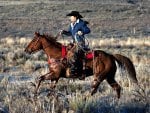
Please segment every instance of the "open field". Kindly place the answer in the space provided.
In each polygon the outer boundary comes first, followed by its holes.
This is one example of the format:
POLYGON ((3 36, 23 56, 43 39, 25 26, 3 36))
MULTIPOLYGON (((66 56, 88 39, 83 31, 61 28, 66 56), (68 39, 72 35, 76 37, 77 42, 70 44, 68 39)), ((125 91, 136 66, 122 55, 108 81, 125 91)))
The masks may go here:
MULTIPOLYGON (((0 112, 9 113, 82 113, 150 113, 150 46, 150 0, 0 0, 0 74, 0 112), (37 98, 33 96, 34 84, 39 76, 48 72, 48 67, 46 55, 41 51, 31 55, 25 53, 24 50, 27 45, 32 39, 35 31, 40 31, 40 33, 47 32, 56 35, 59 30, 68 28, 69 21, 66 14, 72 10, 79 10, 84 17, 85 20, 89 21, 89 26, 92 32, 87 37, 90 43, 90 47, 94 49, 101 49, 111 54, 117 53, 122 54, 128 57, 132 60, 136 70, 139 83, 139 87, 135 86, 130 87, 126 71, 122 75, 120 70, 117 70, 116 79, 122 87, 121 96, 120 100, 117 99, 115 93, 105 81, 100 85, 97 93, 93 96, 88 96, 91 86, 92 77, 86 78, 86 81, 67 79, 60 79, 55 91, 53 90, 48 90, 50 81, 45 81, 41 86, 37 98)), ((58 39, 59 42, 64 43, 68 43, 69 38, 65 38, 65 41, 58 39)))
POLYGON ((89 23, 92 33, 88 36, 92 38, 107 37, 105 38, 112 37, 133 37, 131 36, 137 37, 150 36, 150 0, 54 0, 19 0, 13 1, 15 0, 1 0, 0 3, 0 39, 10 35, 15 37, 18 36, 20 37, 25 36, 32 36, 34 31, 40 31, 41 33, 46 32, 50 32, 55 35, 60 29, 67 29, 69 22, 66 16, 71 10, 77 10, 81 12, 81 13, 89 23), (130 1, 135 1, 133 3, 130 1))

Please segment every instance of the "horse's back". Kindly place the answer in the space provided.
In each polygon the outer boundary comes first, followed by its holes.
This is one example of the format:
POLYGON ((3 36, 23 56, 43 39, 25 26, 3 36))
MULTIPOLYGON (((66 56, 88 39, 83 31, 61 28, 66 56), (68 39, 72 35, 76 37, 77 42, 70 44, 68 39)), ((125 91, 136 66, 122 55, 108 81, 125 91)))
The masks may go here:
POLYGON ((109 63, 108 65, 110 65, 115 63, 115 60, 113 55, 102 50, 96 50, 94 51, 94 55, 95 57, 99 57, 100 60, 106 63, 109 63), (110 63, 112 63, 110 64, 110 63))

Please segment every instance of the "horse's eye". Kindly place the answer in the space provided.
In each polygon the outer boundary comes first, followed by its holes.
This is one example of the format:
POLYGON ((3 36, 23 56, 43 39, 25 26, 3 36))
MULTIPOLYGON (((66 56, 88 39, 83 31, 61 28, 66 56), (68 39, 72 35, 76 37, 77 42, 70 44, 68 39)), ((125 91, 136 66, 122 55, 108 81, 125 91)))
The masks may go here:
POLYGON ((31 41, 35 42, 37 40, 35 38, 31 41))

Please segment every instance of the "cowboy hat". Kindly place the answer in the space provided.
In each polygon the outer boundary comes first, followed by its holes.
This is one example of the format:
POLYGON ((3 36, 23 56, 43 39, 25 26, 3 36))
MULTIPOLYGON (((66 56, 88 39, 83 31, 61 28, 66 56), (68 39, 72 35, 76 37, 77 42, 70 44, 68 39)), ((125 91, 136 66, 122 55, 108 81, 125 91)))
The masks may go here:
POLYGON ((80 12, 76 11, 72 11, 72 12, 66 15, 67 16, 74 16, 78 18, 83 18, 83 16, 78 13, 80 12))

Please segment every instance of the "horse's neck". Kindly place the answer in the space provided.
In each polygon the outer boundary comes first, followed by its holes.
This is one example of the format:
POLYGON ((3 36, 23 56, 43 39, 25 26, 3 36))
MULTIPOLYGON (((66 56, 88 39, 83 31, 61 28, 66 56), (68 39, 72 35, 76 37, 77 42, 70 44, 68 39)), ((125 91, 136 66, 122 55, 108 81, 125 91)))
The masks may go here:
POLYGON ((53 44, 48 43, 50 42, 44 41, 43 46, 44 44, 47 46, 43 47, 44 52, 46 53, 48 57, 60 59, 58 58, 61 58, 61 47, 53 44))
POLYGON ((61 49, 56 48, 52 48, 48 47, 44 50, 48 57, 50 56, 52 58, 56 58, 57 59, 61 58, 61 49))

